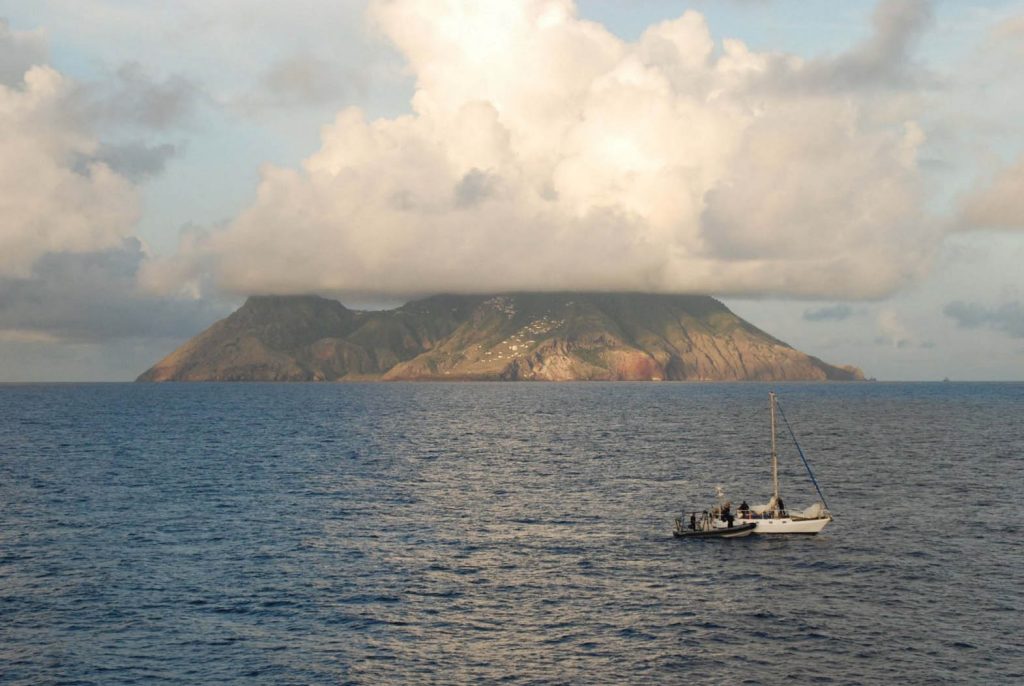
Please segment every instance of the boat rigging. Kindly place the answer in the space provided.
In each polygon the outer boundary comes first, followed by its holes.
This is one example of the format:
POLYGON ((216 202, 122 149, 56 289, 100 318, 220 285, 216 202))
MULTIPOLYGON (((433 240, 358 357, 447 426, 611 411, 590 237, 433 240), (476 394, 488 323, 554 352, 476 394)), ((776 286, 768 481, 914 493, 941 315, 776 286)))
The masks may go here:
POLYGON ((684 517, 677 519, 673 535, 680 538, 689 537, 716 537, 731 538, 749 534, 817 534, 833 519, 819 485, 774 392, 769 392, 771 445, 770 458, 772 495, 767 504, 748 506, 745 499, 735 515, 731 511, 731 503, 725 500, 723 493, 719 489, 719 504, 707 511, 690 513, 688 527, 684 517), (819 497, 819 501, 800 511, 787 511, 780 492, 778 465, 776 409, 782 418, 819 497))

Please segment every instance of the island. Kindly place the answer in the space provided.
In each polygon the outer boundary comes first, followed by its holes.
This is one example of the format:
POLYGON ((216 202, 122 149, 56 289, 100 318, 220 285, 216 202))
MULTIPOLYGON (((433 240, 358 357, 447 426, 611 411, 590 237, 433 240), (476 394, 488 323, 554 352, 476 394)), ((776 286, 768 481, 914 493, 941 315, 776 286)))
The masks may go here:
POLYGON ((859 368, 831 365, 798 350, 741 319, 711 296, 628 293, 583 293, 563 292, 472 295, 439 295, 413 301, 395 309, 375 311, 350 310, 338 301, 312 295, 249 297, 238 310, 191 339, 138 377, 141 382, 192 381, 316 381, 411 380, 564 381, 587 380, 630 381, 770 381, 793 380, 848 381, 865 379, 859 368))

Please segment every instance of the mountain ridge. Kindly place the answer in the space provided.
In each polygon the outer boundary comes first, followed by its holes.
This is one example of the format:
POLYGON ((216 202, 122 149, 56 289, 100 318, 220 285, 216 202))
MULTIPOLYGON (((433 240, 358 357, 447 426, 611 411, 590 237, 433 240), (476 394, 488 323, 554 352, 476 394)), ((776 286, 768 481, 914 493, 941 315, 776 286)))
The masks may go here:
POLYGON ((564 292, 485 295, 439 295, 417 300, 388 311, 352 311, 339 302, 318 296, 251 296, 239 309, 194 337, 138 377, 137 381, 330 381, 353 380, 696 380, 700 381, 775 380, 861 380, 864 374, 854 367, 836 367, 797 350, 732 313, 725 305, 710 296, 627 293, 582 293, 564 292))

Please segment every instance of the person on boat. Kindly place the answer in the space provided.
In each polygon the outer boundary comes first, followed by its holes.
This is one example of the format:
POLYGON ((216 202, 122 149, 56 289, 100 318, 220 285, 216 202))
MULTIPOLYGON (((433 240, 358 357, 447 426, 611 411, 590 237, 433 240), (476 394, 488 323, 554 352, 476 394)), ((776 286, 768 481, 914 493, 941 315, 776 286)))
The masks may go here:
POLYGON ((690 529, 695 531, 696 529, 696 512, 692 512, 690 518, 690 529))
POLYGON ((740 515, 744 517, 748 514, 750 510, 749 506, 745 500, 743 500, 737 510, 742 514, 740 515))
POLYGON ((780 516, 785 516, 785 508, 783 500, 780 495, 777 499, 776 505, 778 512, 780 516))
POLYGON ((720 518, 731 528, 733 525, 734 519, 734 515, 731 514, 731 502, 726 501, 722 506, 720 514, 720 518))

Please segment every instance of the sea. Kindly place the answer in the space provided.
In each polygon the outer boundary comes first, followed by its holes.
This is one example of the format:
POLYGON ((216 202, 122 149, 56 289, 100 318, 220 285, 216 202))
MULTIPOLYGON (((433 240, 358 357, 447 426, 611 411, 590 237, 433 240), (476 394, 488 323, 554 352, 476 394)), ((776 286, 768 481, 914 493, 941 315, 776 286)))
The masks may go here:
MULTIPOLYGON (((666 383, 76 384, 0 385, 0 684, 1024 684, 1024 535, 1024 384, 921 383, 666 383), (818 536, 756 536, 727 540, 679 540, 670 535, 679 512, 712 506, 719 486, 732 502, 764 503, 771 494, 768 391, 774 391, 835 519, 818 536)), ((790 511, 812 503, 818 496, 780 416, 780 488, 790 511)))

